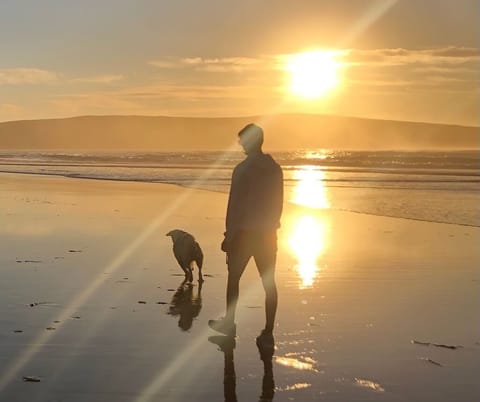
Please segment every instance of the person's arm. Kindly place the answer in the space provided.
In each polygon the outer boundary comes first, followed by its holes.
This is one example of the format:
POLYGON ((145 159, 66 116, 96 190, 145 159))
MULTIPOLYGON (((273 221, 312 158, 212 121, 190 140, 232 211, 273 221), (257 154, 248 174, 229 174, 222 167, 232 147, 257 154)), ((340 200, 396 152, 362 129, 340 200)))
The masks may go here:
POLYGON ((275 187, 274 185, 275 193, 273 199, 273 203, 272 208, 273 206, 274 215, 278 221, 278 227, 280 227, 280 219, 282 214, 283 208, 284 194, 284 190, 283 171, 279 165, 277 174, 275 176, 275 187))
POLYGON ((228 244, 233 238, 238 231, 241 225, 243 219, 245 206, 245 199, 247 192, 245 175, 240 166, 238 166, 233 170, 226 216, 226 224, 225 239, 222 245, 222 249, 224 252, 228 248, 228 244))

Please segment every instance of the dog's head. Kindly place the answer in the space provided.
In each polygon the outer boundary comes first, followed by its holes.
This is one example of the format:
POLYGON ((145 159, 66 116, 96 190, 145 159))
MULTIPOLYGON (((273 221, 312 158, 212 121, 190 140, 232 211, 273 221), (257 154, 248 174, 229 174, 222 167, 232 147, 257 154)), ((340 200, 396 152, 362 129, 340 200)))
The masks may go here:
POLYGON ((170 236, 173 242, 175 243, 177 240, 186 235, 186 232, 182 230, 176 229, 174 230, 172 230, 167 233, 166 236, 170 236))

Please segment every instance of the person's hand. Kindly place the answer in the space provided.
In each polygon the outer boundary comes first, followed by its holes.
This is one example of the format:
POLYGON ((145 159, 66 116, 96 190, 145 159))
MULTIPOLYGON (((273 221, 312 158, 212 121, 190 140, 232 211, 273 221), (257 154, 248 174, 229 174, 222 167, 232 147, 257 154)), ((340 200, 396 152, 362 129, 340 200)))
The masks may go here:
POLYGON ((221 244, 221 250, 224 252, 228 252, 229 244, 229 242, 228 242, 226 237, 225 237, 221 244))
POLYGON ((225 237, 222 242, 222 245, 219 247, 221 248, 223 252, 227 253, 230 248, 231 242, 231 238, 229 236, 225 235, 225 237))

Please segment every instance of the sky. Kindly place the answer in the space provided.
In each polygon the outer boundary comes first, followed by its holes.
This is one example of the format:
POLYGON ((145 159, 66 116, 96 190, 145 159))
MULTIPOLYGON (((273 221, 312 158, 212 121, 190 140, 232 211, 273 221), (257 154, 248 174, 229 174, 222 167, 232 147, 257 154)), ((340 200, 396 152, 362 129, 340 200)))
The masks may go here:
POLYGON ((0 121, 92 115, 158 115, 210 117, 256 115, 285 112, 316 113, 479 126, 480 50, 480 1, 476 0, 242 0, 162 0, 0 0, 0 121), (338 83, 331 91, 315 99, 305 98, 292 93, 286 63, 292 55, 313 50, 334 52, 338 67, 338 83))

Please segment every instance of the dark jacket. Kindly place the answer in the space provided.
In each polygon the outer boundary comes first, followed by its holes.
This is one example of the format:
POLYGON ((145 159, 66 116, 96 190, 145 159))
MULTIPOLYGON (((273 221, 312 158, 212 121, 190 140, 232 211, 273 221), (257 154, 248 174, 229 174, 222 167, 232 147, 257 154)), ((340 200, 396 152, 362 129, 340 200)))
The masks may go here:
POLYGON ((258 153, 250 155, 243 161, 235 167, 233 172, 227 211, 225 236, 227 241, 231 240, 238 231, 252 231, 261 232, 274 231, 280 227, 280 221, 283 205, 283 173, 281 168, 269 154, 258 153))

